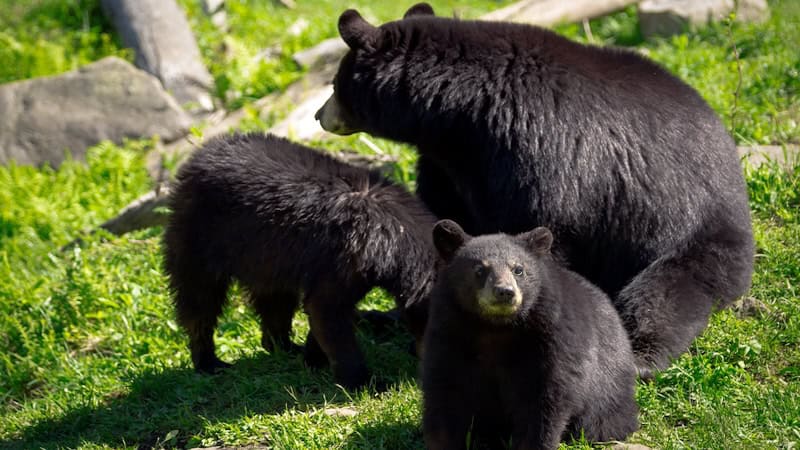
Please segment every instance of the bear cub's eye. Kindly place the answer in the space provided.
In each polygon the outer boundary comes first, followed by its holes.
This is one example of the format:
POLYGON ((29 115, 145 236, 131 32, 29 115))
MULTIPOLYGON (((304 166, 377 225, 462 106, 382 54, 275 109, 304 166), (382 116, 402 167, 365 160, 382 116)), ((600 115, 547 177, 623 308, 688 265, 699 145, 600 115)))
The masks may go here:
POLYGON ((485 265, 481 264, 476 264, 474 268, 475 275, 477 278, 481 278, 485 275, 486 271, 485 265))
POLYGON ((515 264, 512 269, 512 273, 516 276, 520 276, 524 274, 524 269, 522 265, 516 264, 515 264))

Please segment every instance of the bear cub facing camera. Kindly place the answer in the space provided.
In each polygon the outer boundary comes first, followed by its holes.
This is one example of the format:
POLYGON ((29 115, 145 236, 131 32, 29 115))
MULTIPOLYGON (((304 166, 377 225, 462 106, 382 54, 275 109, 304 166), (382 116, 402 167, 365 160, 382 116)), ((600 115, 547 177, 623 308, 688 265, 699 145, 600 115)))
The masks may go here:
POLYGON ((188 333, 193 365, 198 372, 211 372, 229 366, 215 355, 214 331, 225 304, 229 285, 236 279, 245 290, 261 321, 263 348, 297 350, 290 338, 294 313, 301 304, 309 317, 310 330, 305 347, 306 362, 315 367, 329 362, 337 382, 350 389, 364 384, 370 378, 352 326, 355 304, 376 285, 392 294, 414 337, 420 340, 427 312, 427 297, 435 277, 436 253, 430 238, 435 219, 415 196, 373 171, 349 165, 322 153, 274 136, 259 134, 241 134, 214 139, 197 151, 180 169, 170 205, 173 212, 164 233, 164 265, 173 292, 178 322, 188 333))
POLYGON ((634 400, 635 364, 627 334, 609 298, 597 287, 555 262, 549 253, 553 237, 549 230, 542 227, 514 236, 499 234, 470 237, 454 221, 442 220, 433 227, 434 244, 448 265, 440 274, 431 294, 430 314, 423 344, 422 385, 424 396, 423 430, 426 444, 429 449, 466 449, 468 434, 494 446, 510 443, 513 449, 555 449, 563 439, 584 437, 590 441, 623 440, 638 427, 638 408, 634 400))

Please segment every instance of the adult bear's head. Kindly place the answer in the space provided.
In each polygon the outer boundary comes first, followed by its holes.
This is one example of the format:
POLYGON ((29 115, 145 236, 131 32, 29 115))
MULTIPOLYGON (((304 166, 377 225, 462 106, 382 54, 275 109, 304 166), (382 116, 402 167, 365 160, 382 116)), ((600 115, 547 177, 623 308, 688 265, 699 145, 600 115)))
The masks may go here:
POLYGON ((408 121, 412 120, 412 113, 408 107, 410 93, 403 81, 404 77, 413 76, 414 69, 404 60, 408 50, 419 45, 419 34, 413 32, 413 27, 433 17, 435 12, 427 3, 420 3, 411 7, 400 21, 390 22, 379 27, 371 25, 355 10, 347 10, 340 16, 338 26, 341 37, 351 49, 342 60, 334 82, 334 93, 315 115, 323 128, 336 134, 345 135, 361 131, 400 140, 409 140, 402 135, 411 131, 408 121))

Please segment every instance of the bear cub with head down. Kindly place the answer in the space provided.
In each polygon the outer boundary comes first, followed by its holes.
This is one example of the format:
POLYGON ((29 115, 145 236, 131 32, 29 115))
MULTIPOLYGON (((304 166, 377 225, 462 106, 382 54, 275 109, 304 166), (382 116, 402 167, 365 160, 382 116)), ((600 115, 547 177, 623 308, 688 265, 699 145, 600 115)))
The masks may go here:
POLYGON ((301 303, 309 317, 310 331, 306 343, 306 361, 314 367, 329 362, 337 382, 350 389, 369 381, 365 361, 358 347, 353 327, 354 306, 372 287, 381 286, 391 293, 416 339, 421 336, 427 311, 427 297, 435 276, 436 252, 430 238, 435 219, 415 196, 373 171, 350 165, 314 150, 271 135, 245 134, 217 138, 204 145, 181 167, 170 205, 173 212, 164 234, 165 267, 173 293, 178 322, 188 332, 193 365, 198 372, 210 372, 229 366, 216 356, 213 334, 231 283, 235 278, 246 291, 261 321, 263 347, 269 351, 276 349, 297 350, 290 339, 293 315, 301 303))
POLYGON ((495 445, 510 441, 513 449, 555 449, 562 439, 585 437, 589 441, 622 440, 638 428, 638 408, 634 400, 635 366, 631 346, 618 314, 605 294, 580 276, 560 266, 550 255, 552 233, 544 226, 516 236, 499 234, 470 237, 454 221, 442 220, 435 225, 433 233, 434 244, 448 265, 440 274, 431 295, 430 315, 423 344, 422 383, 424 398, 423 428, 426 445, 431 449, 466 449, 468 434, 495 445))

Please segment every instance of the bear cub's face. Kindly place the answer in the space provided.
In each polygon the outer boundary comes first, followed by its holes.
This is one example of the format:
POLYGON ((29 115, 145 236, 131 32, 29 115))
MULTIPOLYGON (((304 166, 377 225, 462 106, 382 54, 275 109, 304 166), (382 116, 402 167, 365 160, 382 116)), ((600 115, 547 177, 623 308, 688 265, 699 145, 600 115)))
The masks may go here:
POLYGON ((443 219, 434 226, 433 233, 434 243, 443 259, 448 263, 441 276, 450 298, 454 298, 460 307, 488 322, 500 324, 511 322, 518 318, 524 318, 534 305, 541 289, 542 281, 542 267, 541 258, 548 254, 553 240, 552 234, 547 228, 539 227, 529 232, 514 236, 499 234, 471 237, 455 222, 443 219))

